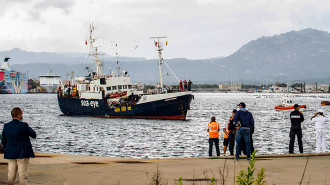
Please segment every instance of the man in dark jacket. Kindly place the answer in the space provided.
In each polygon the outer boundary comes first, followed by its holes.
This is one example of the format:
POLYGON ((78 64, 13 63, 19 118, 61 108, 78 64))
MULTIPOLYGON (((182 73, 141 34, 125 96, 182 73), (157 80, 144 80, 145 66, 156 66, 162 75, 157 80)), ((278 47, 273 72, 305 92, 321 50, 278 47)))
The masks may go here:
POLYGON ((28 174, 29 158, 35 157, 29 137, 36 138, 36 132, 26 123, 21 121, 23 118, 23 113, 20 108, 16 107, 17 108, 12 109, 11 113, 13 120, 10 122, 5 124, 3 129, 2 136, 2 143, 5 149, 4 154, 4 158, 8 160, 8 185, 14 185, 15 181, 17 170, 19 174, 19 181, 20 185, 26 185, 27 183, 28 174))
POLYGON ((251 148, 250 142, 251 128, 253 128, 254 124, 254 120, 252 114, 248 111, 246 110, 246 106, 244 102, 242 102, 238 104, 238 105, 240 109, 236 113, 234 117, 234 121, 238 131, 237 133, 236 140, 236 158, 234 159, 238 160, 241 148, 240 150, 241 144, 240 146, 241 140, 245 140, 244 141, 246 148, 247 160, 250 160, 251 148))
POLYGON ((304 120, 304 116, 303 115, 299 110, 299 105, 295 103, 294 108, 295 110, 290 113, 291 126, 290 133, 289 153, 294 153, 294 149, 295 135, 297 135, 298 142, 299 148, 300 153, 303 153, 302 133, 301 124, 304 120))
POLYGON ((236 129, 235 124, 233 120, 235 115, 237 111, 235 108, 232 112, 232 117, 230 117, 229 122, 229 131, 230 129, 229 136, 229 147, 230 155, 233 156, 234 154, 235 138, 235 131, 236 129))

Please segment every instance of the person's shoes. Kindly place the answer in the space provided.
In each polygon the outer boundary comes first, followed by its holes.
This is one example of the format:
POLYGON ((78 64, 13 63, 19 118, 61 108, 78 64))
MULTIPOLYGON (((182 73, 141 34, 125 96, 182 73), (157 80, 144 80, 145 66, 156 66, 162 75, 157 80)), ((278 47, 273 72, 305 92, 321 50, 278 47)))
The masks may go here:
POLYGON ((239 158, 234 157, 236 158, 233 160, 238 161, 239 161, 239 158))
POLYGON ((250 159, 252 158, 247 158, 248 161, 252 160, 250 159))

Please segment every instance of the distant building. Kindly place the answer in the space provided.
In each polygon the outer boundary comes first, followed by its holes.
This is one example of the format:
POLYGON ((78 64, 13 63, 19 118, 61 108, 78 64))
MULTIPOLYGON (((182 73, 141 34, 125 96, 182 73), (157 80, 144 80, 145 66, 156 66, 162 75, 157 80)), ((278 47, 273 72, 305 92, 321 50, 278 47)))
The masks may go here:
POLYGON ((317 90, 316 88, 316 84, 312 84, 314 85, 306 85, 306 91, 309 92, 329 92, 330 90, 330 85, 317 85, 317 90))
POLYGON ((288 88, 286 87, 279 87, 276 85, 271 85, 273 86, 269 89, 272 89, 272 92, 279 93, 284 93, 288 91, 288 88))
POLYGON ((324 92, 330 92, 330 85, 320 85, 319 90, 323 91, 324 92))
POLYGON ((219 89, 226 90, 241 90, 242 89, 242 85, 240 84, 220 84, 219 87, 219 89))

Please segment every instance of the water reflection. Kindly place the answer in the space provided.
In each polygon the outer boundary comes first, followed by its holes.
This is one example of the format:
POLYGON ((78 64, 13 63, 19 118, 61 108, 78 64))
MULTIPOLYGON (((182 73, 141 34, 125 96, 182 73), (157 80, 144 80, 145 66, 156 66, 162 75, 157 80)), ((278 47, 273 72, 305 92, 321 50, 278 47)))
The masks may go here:
MULTIPOLYGON (((208 145, 207 123, 211 116, 215 116, 222 126, 229 118, 233 108, 237 108, 237 104, 242 101, 246 102, 248 110, 252 112, 256 123, 254 138, 255 148, 259 150, 259 154, 273 154, 288 153, 290 123, 289 118, 289 111, 275 111, 274 106, 280 103, 279 95, 273 94, 258 96, 254 94, 206 93, 196 93, 187 117, 187 121, 132 119, 116 119, 61 116, 57 103, 56 94, 31 94, 9 95, 0 95, 1 113, 0 127, 3 128, 3 124, 11 120, 10 112, 13 107, 18 106, 24 110, 24 120, 37 131, 37 138, 32 143, 36 152, 94 155, 118 157, 149 158, 182 157, 207 157, 208 145)), ((315 141, 314 127, 311 123, 310 118, 320 105, 320 101, 330 97, 329 93, 320 95, 295 95, 294 100, 307 104, 307 109, 303 112, 306 120, 303 124, 303 135, 304 151, 308 152, 315 151, 314 145, 315 141)), ((329 116, 330 107, 323 107, 329 116)), ((294 151, 298 152, 298 147, 296 142, 294 151)), ((328 133, 327 139, 328 143, 330 138, 328 133)))

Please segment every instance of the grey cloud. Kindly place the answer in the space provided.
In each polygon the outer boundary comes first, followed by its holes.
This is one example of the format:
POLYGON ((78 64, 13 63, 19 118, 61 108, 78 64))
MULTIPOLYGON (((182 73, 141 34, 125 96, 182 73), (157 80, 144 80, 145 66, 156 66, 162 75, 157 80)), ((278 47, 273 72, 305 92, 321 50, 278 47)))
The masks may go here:
POLYGON ((35 6, 34 6, 37 11, 40 11, 49 8, 57 8, 61 9, 66 13, 68 14, 70 9, 74 4, 74 1, 72 0, 55 0, 49 1, 45 0, 41 2, 35 4, 35 6))
MULTIPOLYGON (((41 2, 36 2, 31 10, 29 10, 29 19, 36 20, 37 20, 44 23, 44 22, 40 16, 41 12, 46 11, 49 9, 53 8, 54 9, 58 9, 62 10, 65 14, 69 14, 70 12, 70 8, 73 7, 74 3, 74 0, 45 0, 41 2)), ((20 0, 16 0, 19 1, 21 1, 20 0)), ((24 0, 21 0, 22 1, 24 0)))
POLYGON ((33 0, 3 0, 4 2, 11 3, 15 2, 20 3, 32 2, 31 1, 33 0))

